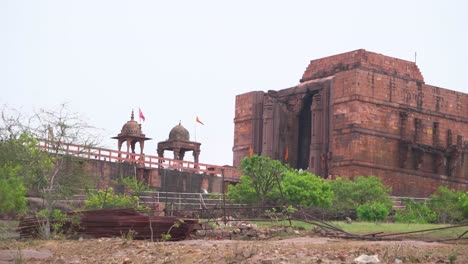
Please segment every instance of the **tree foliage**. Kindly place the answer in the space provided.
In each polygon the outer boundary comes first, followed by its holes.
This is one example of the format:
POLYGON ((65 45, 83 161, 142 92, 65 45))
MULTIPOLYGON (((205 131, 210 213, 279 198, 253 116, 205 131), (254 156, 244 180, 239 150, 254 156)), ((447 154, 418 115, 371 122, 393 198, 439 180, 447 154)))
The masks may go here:
POLYGON ((117 182, 117 184, 122 186, 124 188, 124 192, 128 192, 129 193, 133 196, 137 196, 143 194, 143 192, 150 191, 150 187, 144 182, 136 180, 138 179, 134 176, 122 176, 122 174, 117 182))
POLYGON ((330 185, 334 195, 331 210, 335 212, 339 212, 354 211, 361 205, 374 202, 378 202, 385 205, 387 208, 391 209, 393 203, 389 196, 390 188, 386 188, 382 183, 380 179, 374 176, 366 177, 360 176, 351 180, 347 178, 339 178, 333 181, 330 181, 330 185))
MULTIPOLYGON (((21 180, 17 175, 12 175, 10 172, 10 176, 6 177, 3 175, 0 178, 0 214, 19 214, 25 211, 26 207, 26 197, 25 199, 26 190, 21 180)), ((3 168, 2 170, 0 174, 3 174, 3 168)))
POLYGON ((253 204, 269 204, 273 205, 278 203, 281 196, 279 187, 281 186, 284 197, 287 201, 282 201, 305 207, 316 206, 325 207, 329 206, 331 202, 332 194, 329 184, 324 181, 320 178, 306 171, 299 171, 288 168, 284 166, 278 161, 262 156, 252 155, 254 156, 244 158, 241 162, 241 170, 243 174, 241 177, 241 182, 235 186, 230 186, 228 194, 230 198, 240 203, 253 204))
POLYGON ((114 192, 113 188, 109 187, 104 190, 99 190, 96 192, 89 192, 85 201, 84 209, 94 209, 115 208, 131 208, 136 207, 139 200, 138 196, 130 196, 123 194, 118 194, 114 192))
POLYGON ((421 202, 417 203, 409 199, 407 199, 402 202, 404 202, 405 208, 396 211, 395 215, 393 218, 394 222, 407 223, 414 223, 425 224, 435 222, 437 217, 436 213, 431 210, 426 204, 421 202))
POLYGON ((229 184, 228 189, 228 197, 233 200, 239 203, 252 205, 258 202, 258 197, 253 187, 252 180, 249 176, 243 175, 240 178, 240 183, 234 186, 229 184))
POLYGON ((47 239, 49 234, 49 221, 52 217, 53 209, 57 201, 82 190, 91 182, 89 175, 85 174, 81 168, 79 159, 65 154, 64 147, 70 143, 91 146, 97 142, 97 138, 89 131, 90 127, 78 114, 70 112, 67 105, 62 104, 58 109, 46 110, 42 109, 37 111, 33 115, 26 118, 22 116, 20 112, 4 106, 1 111, 0 140, 1 177, 3 181, 11 181, 16 176, 19 188, 15 191, 10 188, 8 192, 24 196, 25 192, 20 190, 21 184, 26 188, 29 195, 38 196, 44 200, 45 209, 48 214, 44 232, 47 239), (47 147, 47 151, 39 147, 40 139, 47 140, 42 146, 47 147))
POLYGON ((437 222, 442 223, 447 223, 460 222, 468 218, 468 192, 458 191, 451 190, 444 186, 440 186, 434 194, 430 196, 429 202, 429 206, 437 215, 437 222))
POLYGON ((34 182, 31 182, 36 171, 35 162, 34 158, 38 153, 34 146, 34 141, 27 133, 23 133, 16 138, 12 137, 0 138, 0 214, 18 214, 24 212, 26 208, 26 187, 32 186, 34 182))
POLYGON ((357 209, 358 220, 363 221, 381 221, 385 220, 388 216, 390 212, 391 208, 384 204, 379 202, 371 202, 369 203, 363 204, 358 206, 357 209))
POLYGON ((246 157, 241 160, 241 165, 240 169, 242 174, 241 183, 235 186, 230 188, 230 194, 234 199, 246 194, 249 197, 245 199, 241 197, 241 200, 248 201, 250 205, 256 203, 262 205, 273 202, 279 197, 278 185, 278 181, 280 181, 282 176, 286 169, 279 161, 270 159, 269 157, 254 155, 250 157, 246 157), (252 195, 254 192, 255 196, 252 195))
POLYGON ((330 206, 333 195, 329 184, 322 179, 314 175, 307 171, 288 170, 284 175, 282 182, 281 182, 285 197, 293 203, 305 207, 317 206, 320 207, 326 207, 330 206))

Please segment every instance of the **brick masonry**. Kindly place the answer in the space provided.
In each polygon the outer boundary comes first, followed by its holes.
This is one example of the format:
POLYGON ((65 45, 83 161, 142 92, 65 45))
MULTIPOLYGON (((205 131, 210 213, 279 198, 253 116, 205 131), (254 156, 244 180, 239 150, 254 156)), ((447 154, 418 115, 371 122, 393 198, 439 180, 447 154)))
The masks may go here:
MULTIPOLYGON (((209 192, 222 193, 223 182, 221 177, 213 175, 203 174, 166 169, 162 169, 142 168, 133 163, 120 163, 88 159, 84 159, 80 164, 82 164, 84 173, 91 175, 96 181, 97 188, 104 188, 107 186, 115 186, 115 182, 119 179, 120 175, 125 176, 131 176, 136 175, 137 179, 146 181, 152 188, 159 191, 176 192, 201 193, 203 188, 209 192)), ((72 166, 69 166, 71 171, 72 166)))
POLYGON ((421 73, 415 63, 363 50, 358 50, 311 61, 297 86, 277 91, 256 91, 238 95, 236 99, 234 142, 234 166, 238 166, 242 158, 249 155, 250 147, 256 153, 277 159, 296 168, 307 169, 321 177, 333 176, 353 177, 360 175, 375 175, 381 177, 384 183, 392 188, 394 195, 425 197, 429 195, 441 184, 457 189, 468 190, 468 94, 449 90, 425 84, 421 73))

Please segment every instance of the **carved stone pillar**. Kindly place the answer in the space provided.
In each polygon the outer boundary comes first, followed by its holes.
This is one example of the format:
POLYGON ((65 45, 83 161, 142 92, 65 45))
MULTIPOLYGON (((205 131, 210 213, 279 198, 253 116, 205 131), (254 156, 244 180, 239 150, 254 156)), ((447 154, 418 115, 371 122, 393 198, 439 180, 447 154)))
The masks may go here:
POLYGON ((274 148, 275 150, 274 141, 275 141, 274 136, 274 124, 275 120, 274 111, 276 100, 269 95, 265 96, 265 101, 263 111, 263 134, 262 155, 267 156, 271 158, 275 158, 274 155, 274 148))
POLYGON ((179 159, 182 160, 183 160, 185 155, 185 151, 184 150, 180 150, 179 153, 179 159))
MULTIPOLYGON (((198 164, 199 162, 199 160, 200 150, 194 150, 192 154, 193 154, 194 160, 195 163, 198 164)), ((196 165, 195 164, 195 168, 198 168, 198 165, 196 165)))
POLYGON ((144 154, 143 149, 144 151, 144 144, 145 140, 139 140, 140 148, 140 154, 144 154))
POLYGON ((180 157, 180 149, 178 148, 174 148, 173 151, 174 159, 177 160, 181 160, 180 157))
POLYGON ((313 96, 311 108, 311 137, 309 165, 309 170, 313 173, 317 175, 324 176, 323 171, 326 165, 327 160, 326 156, 322 155, 323 141, 323 130, 321 125, 323 124, 323 109, 322 94, 317 94, 313 96))

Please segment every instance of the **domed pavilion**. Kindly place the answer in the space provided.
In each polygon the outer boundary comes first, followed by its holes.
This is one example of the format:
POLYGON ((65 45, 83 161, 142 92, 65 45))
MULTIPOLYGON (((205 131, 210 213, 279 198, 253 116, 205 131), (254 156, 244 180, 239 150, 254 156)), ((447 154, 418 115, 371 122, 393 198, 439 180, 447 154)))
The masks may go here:
MULTIPOLYGON (((126 153, 127 151, 127 158, 129 158, 130 150, 131 147, 131 153, 135 154, 135 149, 136 143, 140 143, 140 154, 143 154, 144 146, 144 142, 147 140, 151 140, 151 138, 147 138, 142 131, 141 124, 134 120, 134 113, 132 109, 131 116, 131 120, 127 121, 123 126, 121 132, 117 136, 112 138, 118 140, 118 150, 121 151, 121 148, 124 142, 126 142, 127 148, 126 153)), ((119 156, 120 158, 120 153, 119 156)))
POLYGON ((178 125, 177 125, 170 131, 168 140, 158 143, 157 151, 159 157, 164 157, 164 151, 167 150, 173 151, 174 159, 179 160, 183 160, 186 151, 192 151, 195 163, 199 163, 200 147, 201 143, 190 141, 190 135, 187 129, 181 125, 180 121, 178 125))

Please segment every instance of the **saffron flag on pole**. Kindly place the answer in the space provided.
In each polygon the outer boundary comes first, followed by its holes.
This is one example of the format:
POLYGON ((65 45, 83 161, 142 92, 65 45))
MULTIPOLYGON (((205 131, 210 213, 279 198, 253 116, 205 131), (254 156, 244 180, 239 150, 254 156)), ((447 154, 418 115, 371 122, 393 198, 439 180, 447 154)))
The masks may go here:
POLYGON ((285 161, 287 161, 289 157, 289 150, 288 146, 286 146, 286 150, 284 158, 285 161))
POLYGON ((250 146, 249 153, 249 157, 252 157, 254 153, 252 146, 250 146))
POLYGON ((196 122, 200 123, 200 124, 204 125, 205 124, 201 121, 200 120, 198 116, 196 118, 196 122))
POLYGON ((139 116, 140 122, 141 120, 145 121, 145 117, 140 108, 139 109, 139 116))

